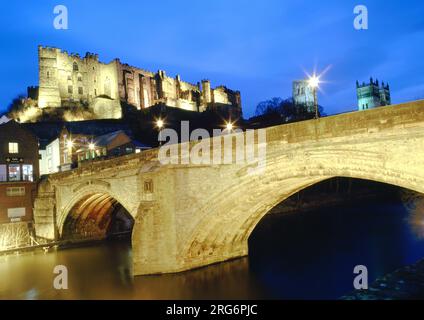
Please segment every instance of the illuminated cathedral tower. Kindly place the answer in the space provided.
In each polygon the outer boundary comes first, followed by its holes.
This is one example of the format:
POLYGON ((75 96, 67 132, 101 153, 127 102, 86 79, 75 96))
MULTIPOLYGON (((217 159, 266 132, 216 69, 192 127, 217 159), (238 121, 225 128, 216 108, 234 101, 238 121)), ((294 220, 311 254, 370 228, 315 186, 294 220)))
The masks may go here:
POLYGON ((357 80, 356 87, 358 103, 358 110, 364 110, 371 109, 377 107, 389 105, 391 104, 391 101, 389 84, 382 83, 381 87, 379 86, 379 82, 377 79, 374 83, 373 78, 370 78, 370 83, 366 84, 364 81, 361 85, 357 80))

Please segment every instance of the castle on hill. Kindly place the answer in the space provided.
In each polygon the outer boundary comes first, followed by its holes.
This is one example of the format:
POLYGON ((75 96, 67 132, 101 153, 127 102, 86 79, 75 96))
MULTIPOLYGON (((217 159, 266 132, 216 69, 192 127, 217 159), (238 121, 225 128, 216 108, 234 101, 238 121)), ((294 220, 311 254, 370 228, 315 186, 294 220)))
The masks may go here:
POLYGON ((88 53, 82 58, 77 54, 70 54, 58 48, 38 46, 39 77, 39 87, 28 87, 28 97, 38 101, 38 108, 69 108, 82 105, 87 106, 97 119, 114 118, 122 118, 120 101, 123 101, 134 106, 138 109, 145 109, 157 104, 163 104, 168 106, 196 112, 201 112, 211 108, 223 107, 230 108, 233 114, 241 114, 241 101, 240 92, 231 90, 222 85, 212 89, 209 79, 193 84, 183 81, 178 74, 175 78, 167 76, 165 71, 151 72, 123 63, 118 59, 105 63, 99 61, 98 54, 88 53))

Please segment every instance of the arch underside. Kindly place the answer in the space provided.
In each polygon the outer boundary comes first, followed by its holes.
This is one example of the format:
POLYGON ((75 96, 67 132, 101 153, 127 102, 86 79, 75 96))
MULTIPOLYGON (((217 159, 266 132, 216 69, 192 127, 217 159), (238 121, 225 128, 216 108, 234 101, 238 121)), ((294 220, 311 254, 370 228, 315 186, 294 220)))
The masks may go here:
POLYGON ((99 240, 104 239, 109 235, 113 233, 125 232, 132 229, 133 222, 132 218, 121 204, 114 198, 108 194, 104 193, 96 193, 85 196, 75 203, 67 215, 62 228, 61 238, 68 240, 99 240))

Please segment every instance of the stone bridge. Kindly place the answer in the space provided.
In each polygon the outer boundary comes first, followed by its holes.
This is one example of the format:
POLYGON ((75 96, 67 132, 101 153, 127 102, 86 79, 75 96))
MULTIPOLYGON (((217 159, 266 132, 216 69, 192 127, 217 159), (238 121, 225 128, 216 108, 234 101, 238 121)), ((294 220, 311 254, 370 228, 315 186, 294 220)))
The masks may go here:
MULTIPOLYGON (((277 204, 300 190, 323 180, 335 177, 348 177, 372 180, 390 184, 424 193, 424 100, 403 104, 343 114, 312 120, 266 128, 266 162, 262 171, 248 173, 253 164, 160 164, 157 149, 110 160, 95 162, 75 170, 51 175, 40 183, 38 195, 35 204, 35 225, 37 236, 49 239, 60 239, 73 232, 72 228, 90 223, 103 230, 116 206, 120 205, 135 219, 132 234, 133 260, 133 271, 135 275, 178 272, 247 255, 249 235, 264 215, 277 204), (65 227, 68 218, 75 222, 65 227)), ((188 147, 193 148, 197 143, 190 143, 188 147)))

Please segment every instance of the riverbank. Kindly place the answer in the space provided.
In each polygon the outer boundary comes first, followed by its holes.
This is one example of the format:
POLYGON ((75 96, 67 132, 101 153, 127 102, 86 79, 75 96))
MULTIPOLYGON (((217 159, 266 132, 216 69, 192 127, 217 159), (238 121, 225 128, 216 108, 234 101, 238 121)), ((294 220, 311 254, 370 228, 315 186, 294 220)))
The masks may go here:
POLYGON ((343 300, 420 300, 424 299, 424 259, 416 263, 399 269, 383 277, 379 278, 371 284, 367 290, 358 290, 340 298, 343 300))

